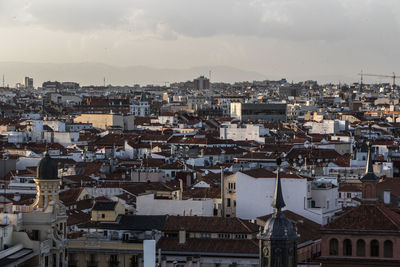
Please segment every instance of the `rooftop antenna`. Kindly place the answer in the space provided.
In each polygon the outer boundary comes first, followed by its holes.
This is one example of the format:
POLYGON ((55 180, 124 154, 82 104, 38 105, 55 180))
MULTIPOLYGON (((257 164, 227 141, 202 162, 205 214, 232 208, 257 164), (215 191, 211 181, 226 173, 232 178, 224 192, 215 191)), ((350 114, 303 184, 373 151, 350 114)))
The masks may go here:
POLYGON ((5 85, 5 77, 3 73, 2 80, 2 86, 4 89, 5 85))
POLYGON ((105 77, 103 77, 103 85, 105 88, 105 84, 106 80, 105 77))

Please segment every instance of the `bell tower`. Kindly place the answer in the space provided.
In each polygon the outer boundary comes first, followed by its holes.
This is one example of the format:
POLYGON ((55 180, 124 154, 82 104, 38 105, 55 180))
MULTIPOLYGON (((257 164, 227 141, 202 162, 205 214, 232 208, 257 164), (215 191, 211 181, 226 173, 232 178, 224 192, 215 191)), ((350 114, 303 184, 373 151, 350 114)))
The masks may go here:
POLYGON ((263 230, 258 234, 259 244, 259 267, 297 267, 297 242, 298 236, 292 222, 284 216, 282 210, 285 206, 282 190, 280 174, 280 169, 281 159, 277 158, 277 174, 276 178, 274 199, 272 205, 274 209, 274 213, 271 218, 267 221, 263 230))
POLYGON ((46 151, 45 157, 41 159, 38 165, 36 178, 34 180, 37 189, 36 200, 32 205, 33 209, 46 209, 52 201, 58 204, 59 200, 59 193, 61 181, 58 177, 58 171, 56 162, 55 162, 46 151))

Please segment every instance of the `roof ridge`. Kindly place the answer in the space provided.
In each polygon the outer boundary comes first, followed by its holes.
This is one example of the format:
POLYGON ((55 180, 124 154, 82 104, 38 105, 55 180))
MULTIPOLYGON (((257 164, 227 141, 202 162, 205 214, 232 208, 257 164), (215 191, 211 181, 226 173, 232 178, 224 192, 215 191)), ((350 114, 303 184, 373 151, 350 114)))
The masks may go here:
POLYGON ((399 216, 399 221, 400 219, 400 215, 387 208, 386 207, 381 205, 377 205, 376 207, 380 212, 384 214, 384 216, 388 219, 395 225, 400 229, 400 224, 396 222, 389 216, 388 215, 390 214, 386 214, 386 212, 391 213, 392 213, 391 215, 399 216))
POLYGON ((245 222, 240 219, 240 218, 234 217, 238 220, 239 220, 240 223, 250 232, 252 232, 250 228, 244 223, 245 222))

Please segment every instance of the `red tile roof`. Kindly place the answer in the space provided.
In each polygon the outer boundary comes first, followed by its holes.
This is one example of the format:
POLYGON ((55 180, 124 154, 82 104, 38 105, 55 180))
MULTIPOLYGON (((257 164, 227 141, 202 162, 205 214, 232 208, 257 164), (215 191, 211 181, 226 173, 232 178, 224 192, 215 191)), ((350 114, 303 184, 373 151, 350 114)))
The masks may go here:
MULTIPOLYGON (((274 173, 263 168, 256 168, 246 171, 240 171, 243 173, 254 178, 274 178, 276 177, 276 173, 274 173)), ((280 175, 281 178, 296 179, 309 179, 309 177, 303 176, 298 174, 294 174, 286 173, 281 172, 280 175)))
POLYGON ((157 246, 162 251, 171 251, 179 253, 180 252, 190 252, 198 254, 214 253, 227 254, 251 254, 258 255, 258 241, 256 240, 245 239, 241 240, 237 239, 214 239, 192 238, 187 238, 185 244, 179 244, 179 238, 169 238, 163 237, 158 241, 157 246))
POLYGON ((346 230, 379 231, 400 231, 400 214, 394 212, 382 204, 372 205, 363 205, 350 209, 342 214, 324 227, 323 230, 346 230))
POLYGON ((257 233, 259 228, 256 224, 234 217, 222 218, 224 217, 214 217, 192 216, 169 216, 164 226, 163 231, 168 232, 178 232, 182 227, 188 232, 198 232, 221 233, 235 233, 250 234, 257 233))

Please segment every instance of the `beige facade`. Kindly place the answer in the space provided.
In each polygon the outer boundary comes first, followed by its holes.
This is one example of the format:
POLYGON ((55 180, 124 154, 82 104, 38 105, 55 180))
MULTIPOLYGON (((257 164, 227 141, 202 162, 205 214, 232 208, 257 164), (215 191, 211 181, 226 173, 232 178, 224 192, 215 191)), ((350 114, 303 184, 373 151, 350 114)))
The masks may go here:
POLYGON ((29 208, 29 212, 24 212, 16 214, 1 213, 0 218, 3 222, 7 222, 14 227, 11 238, 6 245, 12 249, 30 249, 38 255, 26 262, 27 266, 39 266, 43 267, 54 266, 58 266, 63 267, 68 266, 68 258, 66 254, 66 249, 67 245, 66 238, 66 233, 67 219, 65 207, 59 201, 58 195, 59 193, 60 180, 56 178, 47 180, 39 179, 34 179, 37 187, 37 193, 35 202, 29 208))
POLYGON ((224 212, 226 217, 236 217, 236 176, 237 175, 233 174, 232 175, 224 176, 224 212))
POLYGON ((118 215, 123 214, 125 214, 125 208, 120 202, 116 202, 116 204, 113 210, 93 210, 92 208, 91 220, 94 221, 115 221, 118 215))
POLYGON ((124 122, 123 117, 122 115, 112 114, 81 114, 81 115, 74 118, 74 123, 90 123, 96 128, 104 129, 104 130, 111 126, 116 126, 120 127, 124 130, 124 122))
POLYGON ((94 236, 92 237, 86 237, 74 240, 69 240, 68 249, 69 247, 69 267, 88 267, 92 266, 103 267, 107 267, 111 266, 118 267, 143 267, 143 243, 130 243, 118 240, 102 239, 94 236))

